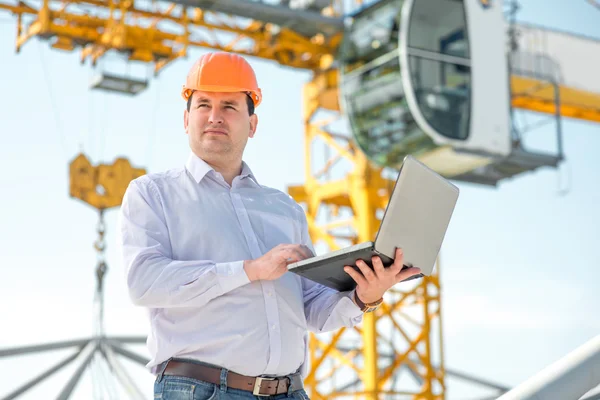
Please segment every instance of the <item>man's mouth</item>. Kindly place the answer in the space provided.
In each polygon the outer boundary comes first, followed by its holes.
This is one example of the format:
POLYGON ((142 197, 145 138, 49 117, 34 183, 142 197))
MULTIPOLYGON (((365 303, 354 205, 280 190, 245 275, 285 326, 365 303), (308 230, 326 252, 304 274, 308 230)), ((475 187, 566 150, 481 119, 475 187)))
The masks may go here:
POLYGON ((225 130, 215 129, 208 129, 204 131, 205 134, 220 135, 227 135, 227 133, 225 130))

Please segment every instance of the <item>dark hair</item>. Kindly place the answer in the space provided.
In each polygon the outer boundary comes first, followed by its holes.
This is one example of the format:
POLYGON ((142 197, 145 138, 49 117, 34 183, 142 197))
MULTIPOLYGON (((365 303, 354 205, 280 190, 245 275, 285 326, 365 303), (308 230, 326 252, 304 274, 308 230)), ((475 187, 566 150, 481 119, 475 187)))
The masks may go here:
MULTIPOLYGON (((254 103, 250 95, 246 93, 246 101, 248 109, 249 114, 251 117, 254 113, 254 103)), ((191 107, 191 103, 193 95, 193 91, 191 96, 190 95, 187 101, 187 111, 189 112, 191 107)))

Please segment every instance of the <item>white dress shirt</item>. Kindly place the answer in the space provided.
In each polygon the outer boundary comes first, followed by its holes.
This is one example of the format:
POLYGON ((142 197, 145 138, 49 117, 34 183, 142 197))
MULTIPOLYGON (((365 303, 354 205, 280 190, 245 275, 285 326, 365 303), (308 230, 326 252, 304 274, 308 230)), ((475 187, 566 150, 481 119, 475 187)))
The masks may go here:
POLYGON ((128 290, 133 304, 149 308, 150 328, 147 344, 151 359, 147 366, 155 373, 159 364, 171 357, 189 358, 220 366, 247 376, 271 376, 284 375, 299 371, 305 376, 308 370, 308 331, 323 332, 356 325, 362 321, 362 312, 350 298, 351 293, 332 290, 290 272, 273 281, 250 281, 243 268, 243 261, 258 258, 280 243, 305 244, 314 252, 308 232, 305 211, 286 193, 259 185, 245 161, 241 174, 229 185, 218 172, 192 153, 184 167, 142 176, 131 182, 124 196, 119 216, 119 247, 124 265, 128 290))

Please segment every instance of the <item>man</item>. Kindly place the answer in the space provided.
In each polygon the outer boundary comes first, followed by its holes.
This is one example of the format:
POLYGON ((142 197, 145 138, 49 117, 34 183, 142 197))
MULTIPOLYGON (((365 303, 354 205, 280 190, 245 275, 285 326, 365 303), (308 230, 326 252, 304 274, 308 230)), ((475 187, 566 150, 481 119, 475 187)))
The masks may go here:
POLYGON ((374 259, 374 271, 363 263, 357 263, 363 274, 347 269, 358 285, 356 291, 339 293, 287 271, 288 264, 314 256, 303 209, 285 193, 261 185, 242 158, 247 141, 255 135, 258 122, 254 109, 261 103, 262 95, 251 67, 240 55, 212 52, 200 58, 190 70, 181 95, 187 102, 183 120, 191 151, 185 167, 140 177, 131 182, 123 199, 120 217, 120 245, 132 303, 149 309, 151 327, 147 343, 152 358, 148 365, 157 376, 154 389, 157 399, 254 399, 259 395, 270 395, 272 399, 309 399, 301 383, 307 371, 307 331, 322 332, 353 326, 361 322, 363 311, 376 308, 386 290, 398 282, 420 272, 415 268, 402 271, 402 252, 398 250, 396 264, 384 270, 380 260, 374 259))

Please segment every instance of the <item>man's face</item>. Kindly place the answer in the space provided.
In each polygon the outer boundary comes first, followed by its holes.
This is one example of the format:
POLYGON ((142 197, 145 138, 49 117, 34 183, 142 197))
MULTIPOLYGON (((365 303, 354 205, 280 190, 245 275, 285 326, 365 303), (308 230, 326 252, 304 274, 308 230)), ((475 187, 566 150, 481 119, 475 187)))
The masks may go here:
POLYGON ((197 90, 193 95, 189 112, 186 110, 184 114, 184 127, 189 137, 190 145, 195 154, 209 162, 227 161, 241 159, 245 147, 248 139, 253 137, 257 126, 257 115, 249 116, 248 107, 246 101, 247 95, 242 93, 203 92, 197 90))

